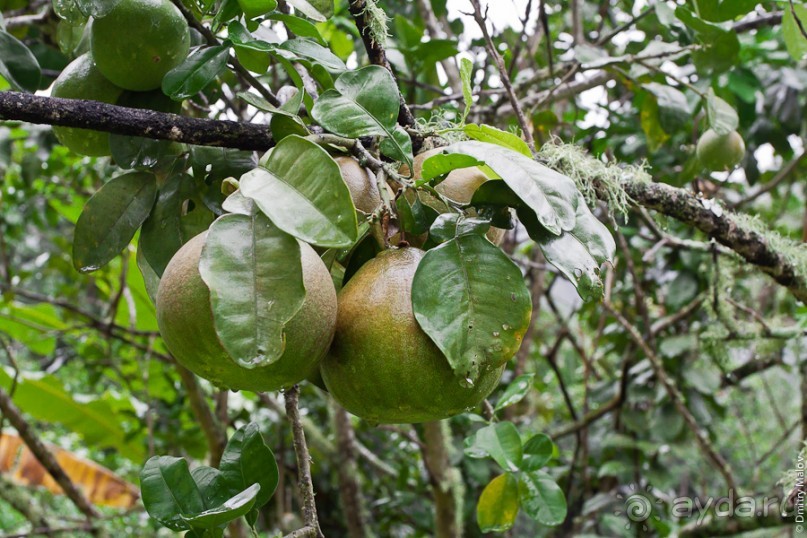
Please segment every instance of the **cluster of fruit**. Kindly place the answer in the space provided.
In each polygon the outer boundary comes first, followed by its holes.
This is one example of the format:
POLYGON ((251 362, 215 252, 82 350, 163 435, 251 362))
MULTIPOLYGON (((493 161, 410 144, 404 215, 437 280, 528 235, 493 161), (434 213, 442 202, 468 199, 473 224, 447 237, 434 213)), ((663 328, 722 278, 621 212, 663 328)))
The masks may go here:
MULTIPOLYGON (((159 90, 164 75, 183 61, 189 52, 190 34, 188 26, 182 14, 170 0, 121 0, 107 15, 93 20, 91 28, 90 51, 80 56, 67 66, 53 84, 51 94, 55 97, 91 100, 137 108, 145 108, 167 112, 177 112, 181 104, 172 101, 159 90)), ((54 127, 54 133, 61 143, 77 153, 90 156, 110 155, 109 138, 107 133, 75 128, 54 127)))
MULTIPOLYGON (((220 387, 258 391, 278 390, 307 379, 324 388, 350 412, 373 423, 409 423, 439 420, 462 412, 476 405, 496 387, 509 356, 481 365, 480 374, 475 383, 465 383, 455 375, 447 359, 418 324, 413 312, 411 295, 413 278, 425 251, 411 246, 387 249, 363 265, 337 294, 330 274, 322 260, 310 246, 301 242, 303 279, 307 294, 302 306, 285 327, 285 351, 278 361, 266 366, 245 369, 230 357, 217 337, 208 289, 199 272, 199 264, 205 240, 205 232, 184 245, 173 257, 162 276, 157 295, 157 314, 161 333, 170 351, 181 364, 220 387)), ((371 213, 382 201, 372 176, 352 158, 338 157, 337 161, 358 211, 371 213)), ((455 170, 440 185, 441 192, 460 202, 468 203, 474 190, 485 177, 477 168, 455 170)), ((425 155, 415 161, 416 179, 425 155)))

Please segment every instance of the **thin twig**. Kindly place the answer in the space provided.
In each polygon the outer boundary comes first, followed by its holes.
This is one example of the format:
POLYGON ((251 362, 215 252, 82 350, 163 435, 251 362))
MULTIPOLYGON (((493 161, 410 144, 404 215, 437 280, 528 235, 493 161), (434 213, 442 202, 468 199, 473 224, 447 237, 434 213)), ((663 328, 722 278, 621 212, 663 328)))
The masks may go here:
POLYGON ((473 16, 483 34, 488 52, 495 62, 512 107, 516 115, 524 137, 532 152, 536 152, 534 140, 519 100, 514 90, 504 62, 501 56, 498 52, 488 31, 485 16, 483 16, 479 0, 469 0, 474 10, 473 16))
POLYGON ((299 385, 295 385, 285 393, 285 404, 286 414, 290 422, 298 472, 298 485, 302 501, 303 518, 307 528, 314 529, 314 534, 306 534, 306 536, 313 536, 317 538, 325 538, 319 526, 311 470, 311 457, 308 449, 298 408, 299 394, 299 385))

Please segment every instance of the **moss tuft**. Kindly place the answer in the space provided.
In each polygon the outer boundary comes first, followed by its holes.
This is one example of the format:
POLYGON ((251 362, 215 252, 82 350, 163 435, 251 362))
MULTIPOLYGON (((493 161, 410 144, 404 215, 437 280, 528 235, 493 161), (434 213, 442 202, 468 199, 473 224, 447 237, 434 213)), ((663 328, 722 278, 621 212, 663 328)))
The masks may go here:
POLYGON ((643 165, 626 165, 614 163, 605 163, 589 154, 582 148, 576 145, 563 143, 556 137, 542 145, 538 153, 538 159, 551 168, 573 179, 589 205, 594 207, 600 192, 611 214, 619 213, 626 217, 632 201, 621 185, 623 180, 650 182, 651 178, 643 165))

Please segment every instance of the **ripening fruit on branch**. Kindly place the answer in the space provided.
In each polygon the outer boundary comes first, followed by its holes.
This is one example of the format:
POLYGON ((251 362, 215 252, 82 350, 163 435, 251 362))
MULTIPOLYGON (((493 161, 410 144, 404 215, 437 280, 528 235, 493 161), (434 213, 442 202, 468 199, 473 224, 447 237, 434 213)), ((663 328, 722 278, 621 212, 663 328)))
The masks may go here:
POLYGON ((481 402, 497 385, 505 366, 481 365, 479 379, 471 386, 462 383, 454 373, 447 359, 418 324, 413 314, 411 292, 413 279, 424 252, 414 248, 386 250, 362 267, 339 293, 337 326, 331 350, 322 362, 320 370, 326 387, 334 398, 351 413, 374 423, 416 423, 443 419, 463 412, 481 402))
MULTIPOLYGON (((53 83, 51 94, 53 97, 92 100, 111 104, 117 101, 123 90, 105 78, 98 69, 91 55, 87 53, 77 58, 67 66, 53 83)), ((59 142, 78 154, 90 156, 103 156, 110 155, 109 133, 76 128, 54 126, 53 131, 59 142)))
POLYGON ((339 156, 334 159, 339 166, 342 177, 348 187, 356 209, 366 214, 370 214, 374 212, 382 202, 375 178, 364 168, 359 163, 355 158, 346 156, 339 156))
POLYGON ((156 302, 158 323, 161 334, 168 348, 180 364, 216 385, 234 390, 271 391, 287 387, 299 382, 315 371, 321 358, 326 352, 333 336, 337 310, 335 289, 330 275, 325 265, 309 245, 300 242, 304 285, 306 289, 306 296, 301 308, 285 326, 285 350, 282 356, 272 364, 251 369, 243 368, 230 357, 219 342, 214 326, 209 290, 199 274, 198 266, 207 233, 202 233, 189 241, 176 253, 167 266, 159 285, 156 302))
POLYGON ((727 171, 732 169, 740 163, 744 157, 746 149, 744 141, 741 136, 737 131, 733 131, 725 135, 721 135, 710 129, 703 133, 698 142, 696 152, 698 158, 704 167, 712 171, 727 171))
POLYGON ((101 73, 113 83, 127 90, 142 91, 152 90, 160 87, 164 75, 183 61, 188 54, 190 43, 190 33, 186 22, 179 9, 168 0, 121 0, 107 15, 93 22, 91 34, 91 51, 101 73))

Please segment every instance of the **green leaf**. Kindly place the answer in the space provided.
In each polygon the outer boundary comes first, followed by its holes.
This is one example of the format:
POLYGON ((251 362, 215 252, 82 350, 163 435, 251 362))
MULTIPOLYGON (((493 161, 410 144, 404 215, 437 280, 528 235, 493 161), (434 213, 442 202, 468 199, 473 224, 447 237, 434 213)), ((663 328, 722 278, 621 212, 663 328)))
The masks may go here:
POLYGON ((333 0, 288 0, 288 3, 304 15, 318 22, 324 22, 334 14, 334 9, 333 0))
POLYGON ((309 39, 298 38, 285 41, 277 49, 290 52, 294 54, 294 59, 303 60, 324 67, 328 72, 335 73, 340 73, 345 72, 347 68, 343 61, 336 56, 327 48, 309 39))
POLYGON ((255 498, 255 508, 259 509, 267 503, 272 496, 278 484, 278 468, 274 455, 269 447, 265 443, 256 422, 251 422, 235 432, 229 440, 222 456, 219 468, 228 487, 237 491, 255 484, 260 484, 260 490, 255 498))
POLYGON ((520 270, 505 254, 486 239, 477 235, 461 235, 427 252, 418 267, 413 281, 412 302, 415 317, 422 328, 446 356, 455 374, 471 384, 477 380, 481 367, 499 367, 512 357, 518 349, 531 317, 531 298, 520 270))
MULTIPOLYGON (((338 135, 351 138, 358 138, 366 136, 384 136, 394 141, 396 145, 400 146, 393 133, 397 124, 397 118, 400 104, 398 89, 390 73, 383 67, 372 65, 357 70, 345 72, 336 80, 334 89, 324 92, 316 102, 311 112, 313 118, 325 129, 338 135)), ((397 154, 402 161, 409 162, 405 148, 397 147, 397 154)))
POLYGON ((484 219, 463 217, 454 213, 445 213, 438 216, 434 221, 429 230, 430 237, 439 243, 449 241, 459 236, 472 234, 482 236, 486 234, 490 228, 490 222, 484 219))
POLYGON ((270 20, 282 21, 297 37, 310 38, 315 40, 322 45, 326 44, 316 26, 309 21, 293 15, 281 13, 273 13, 266 18, 270 20))
POLYGON ((224 71, 229 55, 229 45, 224 45, 201 48, 194 52, 185 59, 183 63, 168 72, 162 80, 162 91, 173 99, 178 100, 187 99, 194 96, 202 90, 224 71))
POLYGON ((154 456, 147 461, 140 474, 141 495, 145 507, 150 516, 169 528, 176 531, 186 530, 190 527, 183 519, 183 514, 198 514, 204 511, 205 507, 201 493, 189 470, 186 459, 167 456, 154 456))
POLYGON ((284 326, 302 306, 305 296, 302 274, 300 247, 295 239, 281 230, 262 214, 251 215, 229 214, 218 218, 210 227, 201 256, 199 267, 200 275, 209 289, 216 333, 229 356, 245 369, 273 364, 281 357, 285 349, 284 326))
POLYGON ((473 74, 473 62, 467 58, 462 58, 460 61, 460 65, 459 69, 462 82, 462 89, 464 104, 464 110, 462 116, 462 124, 466 121, 468 115, 473 104, 472 82, 471 78, 473 74))
POLYGON ((523 452, 521 440, 518 431, 512 422, 505 421, 495 423, 479 429, 475 434, 465 440, 465 454, 473 458, 479 458, 490 457, 499 464, 503 470, 511 472, 518 471, 522 461, 523 452))
POLYGON ((501 146, 518 152, 530 159, 534 158, 528 144, 515 134, 498 129, 488 125, 467 124, 461 129, 466 135, 475 140, 501 146))
POLYGON ((648 95, 643 101, 640 112, 640 122, 648 143, 648 148, 651 153, 658 151, 670 136, 666 133, 661 125, 659 114, 659 108, 657 100, 654 95, 648 95))
POLYGON ((523 460, 520 468, 525 471, 535 471, 539 470, 547 464, 552 457, 554 452, 554 444, 548 436, 542 433, 539 433, 530 438, 523 446, 523 460))
POLYGON ((572 180, 536 162, 532 158, 514 150, 483 142, 471 141, 452 144, 444 150, 448 153, 458 153, 468 155, 486 163, 495 173, 499 175, 523 202, 534 211, 541 224, 553 234, 558 235, 563 231, 573 229, 575 222, 575 215, 579 198, 579 192, 572 180))
POLYGON ((277 0, 238 0, 238 3, 241 9, 247 18, 250 19, 272 12, 277 8, 277 0))
POLYGON ((535 217, 527 208, 521 208, 517 210, 519 218, 526 228, 531 238, 537 242, 547 260, 560 270, 575 285, 582 299, 596 298, 602 296, 603 286, 599 275, 601 263, 612 261, 616 246, 614 240, 609 231, 588 209, 581 195, 574 229, 562 233, 561 236, 555 236, 542 229, 535 217))
POLYGON ((143 172, 131 172, 113 178, 99 189, 86 204, 76 224, 73 246, 73 263, 75 268, 81 272, 95 271, 118 255, 130 242, 137 230, 149 215, 157 194, 155 175, 143 172))
POLYGON ((25 346, 30 352, 48 357, 55 351, 58 332, 67 330, 67 325, 61 320, 55 307, 46 303, 42 303, 31 305, 18 303, 14 301, 7 302, 3 301, 0 305, 0 318, 2 322, 0 334, 5 334, 13 340, 25 346))
POLYGON ((786 47, 789 53, 794 60, 799 61, 807 54, 807 38, 803 35, 796 19, 797 16, 803 27, 807 28, 807 6, 794 3, 795 17, 789 5, 784 6, 783 12, 782 29, 782 36, 785 42, 786 47))
POLYGON ((312 142, 296 135, 290 135, 277 144, 265 164, 265 168, 259 167, 247 173, 241 178, 240 189, 244 195, 254 200, 262 212, 286 232, 314 245, 326 247, 347 247, 353 244, 358 235, 356 212, 347 186, 342 178, 338 165, 323 148, 312 142))
POLYGON ((221 505, 191 516, 182 515, 182 519, 193 528, 201 528, 208 529, 224 525, 245 515, 252 510, 256 502, 256 497, 259 493, 261 488, 259 484, 256 483, 230 498, 221 505))
POLYGON ((544 525, 555 526, 562 524, 567 514, 567 506, 564 493, 554 480, 546 473, 542 471, 531 471, 521 473, 518 486, 520 506, 528 516, 544 525))
POLYGON ((148 264, 159 278, 161 277, 168 263, 176 252, 190 239, 206 230, 216 217, 199 199, 193 179, 186 174, 177 174, 167 179, 160 189, 154 207, 142 226, 138 246, 148 264))
POLYGON ((36 91, 39 87, 41 76, 41 71, 38 61, 31 51, 20 41, 0 28, 0 75, 15 89, 23 91, 36 91))
POLYGON ((446 175, 453 170, 470 167, 484 165, 484 162, 468 155, 439 153, 428 158, 423 162, 421 174, 421 179, 416 182, 416 186, 420 186, 439 176, 446 175))
POLYGON ((726 102, 715 94, 712 88, 709 88, 706 101, 706 108, 709 125, 718 135, 726 135, 738 129, 739 124, 739 118, 736 111, 726 102))
MULTIPOLYGON (((78 433, 88 446, 100 448, 115 448, 121 455, 134 461, 140 462, 145 454, 141 437, 131 438, 122 427, 123 415, 134 414, 134 409, 128 399, 117 399, 107 395, 93 395, 92 399, 83 401, 76 399, 55 376, 36 373, 22 373, 18 378, 18 382, 13 399, 15 404, 37 420, 61 424, 69 430, 78 433)), ((0 368, 0 385, 9 391, 13 380, 10 371, 0 368)))
POLYGON ((685 95, 679 90, 673 87, 653 82, 642 85, 643 88, 653 94, 656 98, 658 109, 660 123, 663 129, 667 132, 672 132, 684 126, 692 117, 691 111, 685 95))
POLYGON ((527 395, 532 387, 532 383, 535 373, 524 374, 519 376, 510 383, 498 401, 495 407, 495 412, 504 408, 519 402, 527 395))
POLYGON ((518 493, 518 482, 512 474, 506 473, 491 480, 484 489, 477 504, 477 521, 482 532, 505 532, 513 527, 519 510, 518 493))

